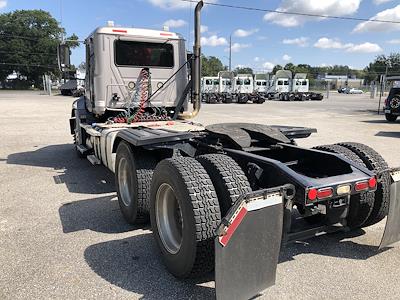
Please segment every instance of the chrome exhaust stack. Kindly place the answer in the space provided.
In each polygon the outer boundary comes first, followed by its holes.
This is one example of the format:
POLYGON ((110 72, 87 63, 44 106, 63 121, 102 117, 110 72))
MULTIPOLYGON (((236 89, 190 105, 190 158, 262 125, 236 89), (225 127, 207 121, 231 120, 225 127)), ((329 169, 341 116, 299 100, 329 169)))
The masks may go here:
POLYGON ((189 119, 193 118, 197 116, 200 110, 201 106, 201 44, 201 10, 204 5, 202 0, 197 3, 195 10, 194 19, 194 31, 195 37, 193 51, 193 57, 192 74, 193 96, 193 112, 184 112, 178 115, 180 119, 189 119))

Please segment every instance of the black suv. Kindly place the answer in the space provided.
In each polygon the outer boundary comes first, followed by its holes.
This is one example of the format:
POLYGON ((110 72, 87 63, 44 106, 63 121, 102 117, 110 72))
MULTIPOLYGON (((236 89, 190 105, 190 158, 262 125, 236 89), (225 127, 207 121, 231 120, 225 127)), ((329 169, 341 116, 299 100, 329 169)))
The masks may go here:
POLYGON ((389 95, 385 102, 385 116, 388 122, 395 122, 400 114, 400 88, 391 88, 389 95))

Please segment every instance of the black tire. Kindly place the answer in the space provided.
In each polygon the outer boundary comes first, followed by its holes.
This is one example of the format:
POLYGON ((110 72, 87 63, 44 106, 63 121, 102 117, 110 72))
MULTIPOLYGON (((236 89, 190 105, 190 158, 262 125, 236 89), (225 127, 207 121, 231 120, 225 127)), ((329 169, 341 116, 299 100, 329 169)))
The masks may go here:
POLYGON ((161 161, 157 166, 154 172, 151 189, 151 209, 150 213, 152 229, 161 252, 163 261, 170 273, 179 278, 195 277, 203 275, 213 270, 214 266, 214 243, 215 231, 221 221, 221 215, 217 196, 211 180, 205 169, 193 158, 178 157, 161 161), (175 206, 174 212, 165 224, 167 213, 160 213, 160 208, 164 207, 160 202, 162 198, 162 189, 169 186, 172 190, 174 197, 172 197, 175 206), (168 247, 170 238, 164 232, 171 232, 162 229, 166 223, 172 228, 180 228, 179 247, 175 248, 168 247), (177 214, 180 219, 177 221, 177 214))
MULTIPOLYGON (((382 175, 380 183, 378 181, 377 189, 375 193, 374 207, 370 215, 364 224, 364 226, 369 226, 375 224, 379 222, 388 214, 390 198, 390 183, 391 185, 390 175, 389 171, 385 171, 382 175)), ((373 171, 380 172, 388 169, 388 165, 381 155, 371 148, 363 144, 351 142, 341 143, 339 144, 349 149, 358 155, 362 160, 365 164, 368 169, 373 171)))
POLYGON ((145 152, 138 151, 134 152, 131 146, 127 142, 123 141, 118 145, 117 151, 115 169, 115 179, 119 206, 124 219, 131 224, 139 224, 148 223, 149 219, 150 199, 150 191, 152 176, 157 162, 156 159, 145 152), (124 173, 127 178, 125 181, 120 177, 124 173), (124 166, 122 165, 122 161, 124 161, 124 166))
POLYGON ((203 155, 196 158, 207 172, 211 179, 217 194, 222 217, 224 217, 230 208, 241 195, 252 191, 250 184, 245 174, 241 168, 231 157, 220 154, 210 154, 206 155, 203 155))
MULTIPOLYGON (((350 197, 349 213, 347 219, 347 225, 352 228, 360 227, 365 223, 372 212, 373 211, 375 194, 374 192, 365 192, 358 194, 354 195, 350 197)), ((345 147, 340 145, 321 145, 313 148, 315 149, 342 155, 346 158, 360 166, 367 168, 366 164, 362 160, 361 158, 352 151, 345 147)))
POLYGON ((387 114, 386 112, 385 117, 388 122, 396 122, 396 121, 398 117, 398 116, 388 113, 387 114))

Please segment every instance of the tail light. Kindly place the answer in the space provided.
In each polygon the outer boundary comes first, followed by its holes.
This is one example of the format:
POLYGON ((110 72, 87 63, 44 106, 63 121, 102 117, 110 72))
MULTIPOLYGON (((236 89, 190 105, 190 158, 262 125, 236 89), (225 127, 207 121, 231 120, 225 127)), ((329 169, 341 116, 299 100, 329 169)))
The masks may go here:
POLYGON ((368 190, 369 186, 369 182, 367 181, 360 181, 362 182, 357 182, 355 185, 355 191, 359 192, 362 191, 368 190))
POLYGON ((376 188, 377 184, 377 179, 374 177, 373 177, 369 179, 368 182, 369 188, 374 189, 372 188, 376 188))
POLYGON ((310 189, 308 192, 308 199, 311 201, 315 201, 317 197, 317 193, 318 193, 316 189, 310 189))
POLYGON ((388 107, 389 105, 389 98, 386 98, 385 101, 385 106, 388 107))
POLYGON ((322 188, 324 189, 319 189, 317 192, 317 198, 320 200, 328 198, 333 196, 333 189, 331 188, 322 188))

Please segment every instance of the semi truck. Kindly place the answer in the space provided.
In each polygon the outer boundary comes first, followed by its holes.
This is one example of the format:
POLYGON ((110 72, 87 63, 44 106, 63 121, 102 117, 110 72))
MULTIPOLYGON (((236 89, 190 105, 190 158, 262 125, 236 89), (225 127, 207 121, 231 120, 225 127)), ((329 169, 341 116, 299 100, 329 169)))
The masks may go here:
POLYGON ((235 76, 233 72, 229 71, 222 71, 218 73, 218 77, 202 77, 201 80, 202 84, 201 88, 202 92, 202 98, 203 102, 212 104, 221 103, 230 103, 234 102, 244 104, 250 101, 261 104, 265 102, 265 98, 264 94, 257 91, 255 85, 255 81, 252 74, 239 74, 235 76))
POLYGON ((220 81, 219 77, 203 77, 201 80, 201 84, 202 100, 207 103, 219 103, 221 99, 220 94, 220 81))
POLYGON ((273 78, 271 82, 270 88, 267 94, 269 100, 292 101, 323 100, 323 96, 321 93, 309 92, 309 81, 307 78, 307 74, 303 73, 298 73, 293 76, 292 72, 288 70, 278 70, 273 78))
MULTIPOLYGON (((400 171, 389 167, 382 157, 368 146, 352 142, 320 146, 310 149, 297 146, 295 140, 308 137, 317 130, 309 128, 285 126, 272 126, 249 123, 224 123, 204 126, 193 121, 201 110, 201 58, 200 19, 203 1, 199 1, 194 12, 194 54, 187 60, 184 37, 172 32, 133 28, 107 27, 98 28, 85 39, 87 68, 85 94, 73 103, 69 122, 76 150, 80 157, 85 157, 94 165, 103 165, 115 173, 115 181, 119 207, 127 223, 138 224, 150 222, 153 234, 166 269, 177 278, 198 277, 215 270, 216 299, 250 299, 275 283, 276 271, 280 250, 286 243, 340 230, 352 230, 372 225, 388 217, 380 247, 386 247, 400 240, 400 171), (304 221, 300 225, 292 217, 295 213, 304 221)), ((69 47, 62 43, 59 53, 60 65, 68 69, 69 47)))

